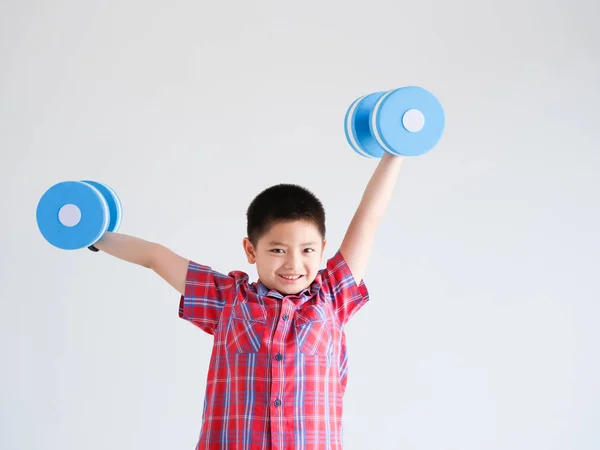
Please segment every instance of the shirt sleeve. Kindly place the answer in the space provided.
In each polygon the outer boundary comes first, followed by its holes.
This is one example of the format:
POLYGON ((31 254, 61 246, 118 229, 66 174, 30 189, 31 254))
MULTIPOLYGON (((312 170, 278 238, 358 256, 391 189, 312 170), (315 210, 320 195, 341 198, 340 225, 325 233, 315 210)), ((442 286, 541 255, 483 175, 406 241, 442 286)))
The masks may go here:
POLYGON ((354 314, 369 301, 369 294, 363 279, 358 286, 340 250, 338 250, 334 256, 327 260, 326 268, 322 272, 322 281, 333 305, 335 314, 342 325, 345 325, 354 314))
POLYGON ((188 264, 184 294, 180 296, 179 309, 179 317, 190 322, 209 334, 214 335, 226 304, 231 304, 238 290, 238 283, 245 274, 241 272, 230 272, 228 276, 218 272, 207 266, 191 261, 188 264))

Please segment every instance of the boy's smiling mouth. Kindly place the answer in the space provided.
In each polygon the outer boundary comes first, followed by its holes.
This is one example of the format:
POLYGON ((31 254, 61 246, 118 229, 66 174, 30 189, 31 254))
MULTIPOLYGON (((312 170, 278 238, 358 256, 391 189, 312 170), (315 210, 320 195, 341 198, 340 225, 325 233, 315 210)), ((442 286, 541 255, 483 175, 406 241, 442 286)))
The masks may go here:
POLYGON ((302 278, 304 276, 302 275, 283 275, 279 274, 279 277, 286 281, 291 282, 296 281, 302 278))

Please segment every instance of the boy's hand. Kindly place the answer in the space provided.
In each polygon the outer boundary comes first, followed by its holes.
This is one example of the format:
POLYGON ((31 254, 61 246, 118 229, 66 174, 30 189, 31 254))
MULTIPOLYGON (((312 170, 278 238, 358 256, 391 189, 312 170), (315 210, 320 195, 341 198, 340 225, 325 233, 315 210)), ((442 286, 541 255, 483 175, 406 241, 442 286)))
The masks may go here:
POLYGON ((340 248, 341 253, 350 269, 354 277, 356 284, 360 284, 364 274, 374 241, 377 227, 386 210, 397 180, 403 157, 385 153, 381 159, 365 190, 361 201, 349 226, 340 248))
POLYGON ((161 245, 128 235, 116 233, 107 232, 95 245, 99 250, 123 260, 129 262, 151 269, 160 276, 184 296, 185 291, 185 285, 189 260, 178 255, 169 249, 161 245))

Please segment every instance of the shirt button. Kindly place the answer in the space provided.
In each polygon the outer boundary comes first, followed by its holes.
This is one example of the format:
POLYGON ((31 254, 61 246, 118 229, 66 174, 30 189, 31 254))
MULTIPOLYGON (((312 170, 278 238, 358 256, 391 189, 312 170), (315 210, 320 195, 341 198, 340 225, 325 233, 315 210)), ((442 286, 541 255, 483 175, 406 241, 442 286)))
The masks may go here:
POLYGON ((281 401, 278 399, 277 398, 274 402, 274 405, 277 406, 277 407, 281 405, 281 401))
POLYGON ((283 318, 284 321, 287 321, 289 316, 288 316, 287 312, 286 314, 284 314, 282 318, 283 318))
POLYGON ((282 354, 278 353, 276 356, 276 360, 279 361, 281 361, 283 358, 282 354))

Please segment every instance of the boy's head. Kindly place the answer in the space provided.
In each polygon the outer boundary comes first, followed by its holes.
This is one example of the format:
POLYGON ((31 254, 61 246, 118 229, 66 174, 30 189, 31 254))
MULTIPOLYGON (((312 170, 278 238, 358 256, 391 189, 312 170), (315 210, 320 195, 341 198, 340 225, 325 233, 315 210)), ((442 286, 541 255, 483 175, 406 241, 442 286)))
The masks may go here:
POLYGON ((314 281, 320 266, 326 242, 325 212, 323 206, 316 196, 305 188, 292 184, 279 184, 266 189, 253 199, 247 210, 247 235, 242 242, 249 264, 256 263, 259 279, 267 288, 276 290, 285 295, 298 293, 307 287, 314 281))

